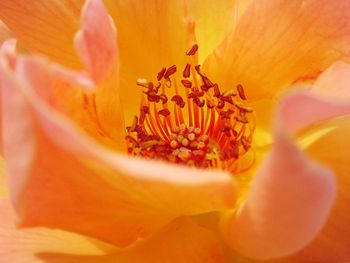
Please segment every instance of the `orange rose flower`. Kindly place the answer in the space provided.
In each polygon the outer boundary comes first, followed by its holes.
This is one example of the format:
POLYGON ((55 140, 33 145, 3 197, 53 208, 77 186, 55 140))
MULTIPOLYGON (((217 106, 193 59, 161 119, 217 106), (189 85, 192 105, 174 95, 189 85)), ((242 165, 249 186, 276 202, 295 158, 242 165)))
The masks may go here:
MULTIPOLYGON (((346 0, 274 0, 170 1, 74 0, 33 1, 1 0, 0 17, 18 40, 5 40, 0 49, 1 106, 3 163, 0 184, 0 263, 17 262, 104 262, 259 262, 342 262, 350 260, 350 215, 348 211, 350 200, 350 154, 347 135, 350 131, 350 66, 345 63, 350 53, 350 2, 346 0)), ((8 38, 9 32, 0 30, 0 42, 8 38)))

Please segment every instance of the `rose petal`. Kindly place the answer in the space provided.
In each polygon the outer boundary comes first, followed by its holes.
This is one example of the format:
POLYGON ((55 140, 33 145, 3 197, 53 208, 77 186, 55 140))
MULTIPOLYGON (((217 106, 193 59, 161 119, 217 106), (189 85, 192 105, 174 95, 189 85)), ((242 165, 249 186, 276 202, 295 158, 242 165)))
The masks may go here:
POLYGON ((175 64, 178 68, 178 72, 182 72, 182 67, 188 58, 185 54, 191 47, 194 43, 193 28, 193 23, 185 20, 185 16, 184 1, 173 0, 165 1, 152 0, 144 1, 106 0, 105 2, 108 9, 116 24, 118 31, 120 57, 122 65, 120 74, 121 78, 121 96, 127 124, 132 122, 134 115, 139 113, 140 98, 141 90, 136 84, 137 78, 144 78, 150 81, 154 81, 159 71, 164 67, 169 67, 175 64))
POLYGON ((254 259, 270 259, 282 257, 292 254, 306 246, 319 232, 325 223, 334 200, 336 191, 335 181, 331 171, 310 160, 284 135, 278 134, 272 149, 260 166, 249 190, 246 200, 236 213, 229 217, 223 224, 223 233, 230 246, 240 253, 254 259))
POLYGON ((278 126, 283 126, 289 133, 294 134, 303 129, 313 124, 332 118, 348 114, 350 113, 350 104, 348 98, 350 98, 350 66, 344 63, 338 62, 324 72, 318 79, 311 90, 300 90, 297 92, 290 93, 285 96, 279 106, 276 124, 278 126))
POLYGON ((303 91, 294 92, 284 97, 278 110, 278 115, 276 123, 277 126, 282 126, 293 135, 304 128, 321 121, 324 120, 340 116, 350 113, 350 103, 343 103, 321 96, 315 92, 311 92, 307 90, 301 90, 303 91))
POLYGON ((51 263, 76 263, 80 262, 89 263, 112 263, 116 262, 121 263, 159 263, 163 262, 172 263, 187 262, 200 263, 204 262, 211 263, 221 263, 225 262, 224 255, 220 243, 214 233, 194 223, 187 219, 179 219, 169 224, 163 229, 148 239, 125 250, 104 256, 75 256, 47 253, 40 255, 40 258, 47 260, 51 263))
POLYGON ((288 87, 295 82, 305 81, 314 79, 319 73, 330 65, 336 60, 349 52, 350 16, 350 3, 346 0, 319 0, 301 1, 262 0, 253 2, 242 17, 238 25, 215 52, 207 60, 204 67, 210 77, 226 88, 233 87, 239 83, 243 85, 250 100, 256 100, 273 97, 282 89, 288 87))
POLYGON ((126 246, 140 237, 145 237, 174 218, 184 215, 190 215, 225 209, 234 205, 235 189, 234 183, 230 175, 223 172, 205 171, 144 160, 131 159, 108 151, 95 144, 74 128, 70 122, 38 97, 25 71, 25 60, 19 60, 16 66, 16 79, 11 71, 2 72, 3 77, 7 82, 4 89, 4 119, 7 124, 4 128, 5 144, 5 154, 9 167, 11 195, 22 226, 34 226, 41 225, 69 230, 95 237, 122 246, 126 246))
POLYGON ((95 110, 101 127, 104 131, 111 139, 116 141, 120 148, 125 148, 125 144, 120 141, 124 141, 125 133, 123 127, 125 127, 124 122, 120 99, 119 80, 119 59, 116 30, 112 19, 108 14, 102 0, 87 0, 82 11, 82 28, 76 35, 75 43, 78 51, 90 73, 97 85, 95 97, 95 110))
MULTIPOLYGON (((124 138, 120 138, 116 139, 106 135, 96 115, 96 99, 94 85, 89 76, 81 72, 71 71, 54 64, 51 64, 46 60, 33 57, 20 57, 23 61, 23 67, 26 72, 26 77, 42 100, 44 100, 52 107, 72 120, 82 129, 94 138, 98 140, 105 145, 112 148, 120 148, 120 144, 124 146, 124 138)), ((2 63, 15 65, 20 56, 14 54, 15 46, 15 41, 6 41, 1 49, 1 54, 4 59, 2 63)))
POLYGON ((7 39, 13 36, 12 35, 12 34, 3 22, 0 19, 0 45, 7 39))
POLYGON ((0 157, 0 198, 7 197, 8 195, 8 191, 7 182, 5 174, 6 170, 4 158, 0 157))
POLYGON ((346 117, 335 119, 322 123, 307 130, 301 136, 311 135, 323 130, 330 130, 319 140, 315 141, 305 150, 314 158, 321 163, 330 167, 336 176, 338 187, 338 191, 337 198, 329 216, 327 223, 318 236, 313 242, 294 257, 295 262, 346 262, 350 261, 350 216, 349 212, 350 206, 350 169, 349 165, 350 153, 350 142, 348 138, 350 131, 350 119, 347 115, 346 117))
POLYGON ((201 64, 207 56, 222 42, 227 34, 237 22, 251 1, 252 0, 246 0, 242 1, 232 0, 215 1, 209 0, 190 0, 186 2, 188 10, 188 16, 195 21, 196 29, 195 31, 197 40, 199 45, 199 60, 201 64))
POLYGON ((0 198, 0 212, 1 216, 0 221, 0 262, 3 263, 30 263, 43 262, 37 257, 37 253, 44 251, 54 253, 69 253, 79 255, 100 255, 105 253, 99 246, 103 247, 102 243, 75 234, 57 230, 52 230, 43 228, 39 228, 27 230, 17 230, 14 224, 15 218, 14 213, 8 201, 0 198))
POLYGON ((79 27, 80 8, 85 0, 73 0, 53 1, 39 0, 34 2, 30 1, 12 0, 4 0, 0 2, 0 17, 6 24, 25 48, 32 52, 39 52, 49 57, 54 60, 67 66, 78 67, 82 67, 74 50, 73 39, 75 33, 79 27))
POLYGON ((344 62, 338 61, 330 67, 322 74, 320 76, 316 81, 314 85, 313 91, 314 91, 323 96, 331 99, 335 99, 344 103, 349 103, 350 93, 350 65, 344 62))

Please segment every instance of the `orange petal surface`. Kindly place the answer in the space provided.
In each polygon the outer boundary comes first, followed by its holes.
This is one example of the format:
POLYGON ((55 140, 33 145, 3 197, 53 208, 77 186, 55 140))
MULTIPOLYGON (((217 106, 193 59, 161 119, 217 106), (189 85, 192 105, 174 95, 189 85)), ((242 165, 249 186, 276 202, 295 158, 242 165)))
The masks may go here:
POLYGON ((287 87, 294 82, 312 80, 322 71, 336 60, 349 52, 348 42, 350 31, 350 3, 346 0, 321 0, 301 1, 259 0, 252 3, 240 19, 239 23, 226 38, 219 48, 205 61, 205 68, 209 76, 221 83, 222 87, 232 88, 239 83, 243 85, 250 100, 256 100, 273 97, 282 89, 287 87))
POLYGON ((85 0, 66 0, 60 1, 56 0, 52 1, 41 0, 33 2, 32 1, 10 0, 5 0, 0 2, 0 19, 9 27, 24 48, 31 52, 39 52, 64 65, 75 67, 82 67, 74 50, 73 39, 74 35, 79 27, 80 8, 85 0))
POLYGON ((225 262, 224 255, 217 237, 210 231, 202 227, 187 219, 179 219, 174 221, 148 239, 122 251, 118 251, 104 256, 82 256, 47 253, 42 253, 39 257, 50 263, 102 263, 112 263, 116 262, 121 263, 170 263, 187 262, 200 263, 204 262, 211 263, 221 263, 225 262))
POLYGON ((43 261, 39 259, 37 254, 43 251, 54 253, 66 253, 80 255, 99 255, 104 254, 103 248, 103 244, 94 240, 75 234, 57 230, 52 230, 44 228, 21 230, 16 229, 14 222, 15 222, 15 215, 10 205, 8 200, 0 199, 0 210, 1 214, 0 225, 0 263, 38 263, 43 261))
POLYGON ((266 157, 259 168, 250 188, 245 201, 236 213, 226 219, 223 224, 223 234, 229 245, 238 252, 248 257, 256 259, 271 259, 283 257, 294 253, 306 246, 319 232, 325 223, 336 195, 336 184, 331 171, 310 160, 283 134, 276 134, 275 142, 270 152, 266 157))
POLYGON ((145 1, 106 0, 105 2, 111 15, 115 21, 118 32, 121 65, 121 96, 127 123, 131 122, 135 114, 138 114, 140 102, 140 87, 136 86, 136 80, 139 78, 144 78, 150 81, 154 81, 159 71, 164 67, 169 67, 176 64, 180 70, 188 58, 184 54, 193 44, 194 39, 193 32, 193 24, 185 19, 185 15, 184 2, 175 0, 165 1, 152 0, 145 1))

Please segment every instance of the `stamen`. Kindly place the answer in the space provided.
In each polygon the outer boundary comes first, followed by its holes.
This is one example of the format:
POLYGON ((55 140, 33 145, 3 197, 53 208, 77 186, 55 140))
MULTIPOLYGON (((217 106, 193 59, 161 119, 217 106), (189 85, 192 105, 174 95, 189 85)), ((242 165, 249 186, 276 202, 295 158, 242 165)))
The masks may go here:
MULTIPOLYGON (((171 162, 204 168, 209 167, 228 170, 235 174, 244 171, 249 168, 243 166, 240 162, 242 158, 252 151, 251 146, 255 127, 254 110, 247 105, 247 99, 242 84, 237 84, 236 91, 228 88, 222 93, 218 84, 209 79, 201 69, 200 65, 196 65, 193 57, 190 63, 186 64, 179 82, 176 81, 177 67, 173 65, 167 68, 163 67, 156 76, 156 84, 143 78, 138 78, 135 83, 143 89, 144 98, 141 104, 139 116, 135 116, 132 125, 126 128, 127 132, 126 140, 129 153, 135 156, 140 156, 144 158, 164 160, 171 162), (152 113, 149 111, 152 105, 152 113), (186 106, 187 110, 182 112, 186 106)), ((186 55, 192 57, 198 52, 198 45, 193 45, 186 55)), ((254 163, 254 156, 250 163, 254 163)))

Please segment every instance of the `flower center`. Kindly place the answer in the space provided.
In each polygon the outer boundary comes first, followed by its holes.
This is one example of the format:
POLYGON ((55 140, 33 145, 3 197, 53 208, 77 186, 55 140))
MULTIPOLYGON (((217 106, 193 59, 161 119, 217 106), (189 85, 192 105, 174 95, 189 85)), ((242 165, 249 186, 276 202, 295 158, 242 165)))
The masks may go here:
POLYGON ((169 162, 204 168, 210 167, 228 170, 234 174, 244 171, 254 163, 254 157, 247 161, 242 162, 243 158, 251 147, 255 126, 254 110, 247 106, 247 98, 242 85, 238 84, 235 89, 229 89, 225 91, 221 91, 218 85, 210 80, 202 71, 199 65, 195 63, 194 57, 198 49, 198 45, 195 45, 186 53, 192 60, 183 69, 180 82, 176 81, 179 74, 175 65, 168 68, 164 68, 158 73, 156 84, 145 79, 137 79, 137 85, 144 89, 139 115, 134 117, 132 125, 127 127, 127 134, 126 139, 129 154, 151 159, 165 160, 169 162))

